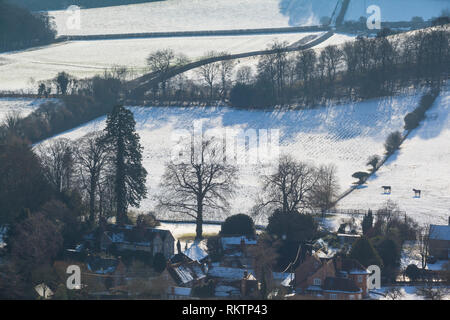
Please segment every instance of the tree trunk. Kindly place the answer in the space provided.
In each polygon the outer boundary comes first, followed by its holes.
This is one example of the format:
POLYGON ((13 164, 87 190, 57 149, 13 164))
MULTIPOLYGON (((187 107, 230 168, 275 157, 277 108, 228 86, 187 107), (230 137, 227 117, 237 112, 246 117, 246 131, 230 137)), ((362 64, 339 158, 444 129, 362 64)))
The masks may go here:
POLYGON ((95 178, 91 176, 90 188, 89 195, 90 199, 89 208, 90 211, 89 218, 91 224, 94 224, 95 220, 95 193, 96 185, 95 178))
POLYGON ((197 211, 196 228, 196 235, 195 239, 198 240, 204 239, 203 238, 202 234, 203 228, 202 230, 203 218, 203 205, 201 200, 197 205, 198 207, 197 211))

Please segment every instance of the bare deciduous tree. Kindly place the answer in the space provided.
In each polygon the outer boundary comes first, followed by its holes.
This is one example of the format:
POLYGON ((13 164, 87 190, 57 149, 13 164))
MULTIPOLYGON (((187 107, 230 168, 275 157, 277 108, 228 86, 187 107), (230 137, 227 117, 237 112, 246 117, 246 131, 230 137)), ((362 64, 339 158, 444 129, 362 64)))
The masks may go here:
POLYGON ((249 85, 253 80, 253 71, 252 67, 248 66, 243 66, 239 68, 236 73, 236 82, 243 84, 249 85))
POLYGON ((255 209, 256 211, 266 208, 272 211, 277 208, 281 208, 285 212, 300 212, 311 206, 311 197, 319 180, 316 169, 308 164, 296 161, 289 156, 281 156, 277 172, 271 175, 264 176, 262 180, 263 187, 260 202, 255 209))
POLYGON ((297 57, 296 70, 298 78, 302 81, 305 92, 309 92, 308 91, 310 87, 310 83, 314 76, 314 71, 317 59, 316 54, 314 50, 306 50, 304 51, 300 51, 297 57))
POLYGON ((327 46, 321 53, 321 59, 324 64, 324 65, 328 79, 329 82, 331 83, 336 79, 337 69, 339 65, 342 60, 343 54, 341 50, 336 46, 327 46))
MULTIPOLYGON (((208 86, 209 90, 209 99, 213 100, 214 94, 214 87, 219 77, 221 70, 221 63, 217 62, 207 64, 203 65, 197 69, 197 73, 203 82, 208 86)), ((210 51, 205 55, 204 59, 211 58, 218 55, 215 51, 210 51)))
POLYGON ((186 158, 179 162, 171 160, 166 166, 166 170, 162 178, 161 183, 162 192, 159 203, 159 208, 188 215, 196 219, 196 239, 202 239, 202 227, 205 210, 220 211, 225 211, 229 206, 228 199, 234 194, 234 190, 236 186, 237 172, 237 167, 225 163, 223 158, 220 157, 222 146, 214 139, 204 139, 196 146, 191 142, 189 136, 189 142, 182 138, 181 145, 181 149, 186 158))
POLYGON ((172 49, 166 49, 162 50, 158 50, 150 54, 147 58, 147 63, 149 67, 151 72, 152 72, 157 76, 161 78, 161 84, 164 98, 166 95, 167 80, 166 78, 170 68, 178 64, 182 59, 177 57, 172 49))
POLYGON ((61 192, 70 189, 73 170, 74 159, 73 158, 73 146, 70 140, 63 138, 59 138, 39 148, 40 159, 44 168, 44 173, 47 179, 57 192, 61 192))
MULTIPOLYGON (((219 63, 220 77, 221 82, 220 95, 223 100, 226 96, 230 86, 230 82, 233 69, 234 69, 235 63, 233 60, 224 60, 219 63)), ((225 52, 222 52, 221 55, 226 55, 229 53, 225 52)))
POLYGON ((422 227, 419 231, 417 236, 419 253, 421 257, 421 261, 422 269, 425 269, 427 265, 427 258, 429 254, 429 235, 430 227, 428 223, 426 226, 422 227))
POLYGON ((318 167, 317 175, 318 179, 312 192, 312 196, 311 200, 314 207, 319 208, 323 214, 334 205, 334 203, 339 191, 339 186, 336 175, 336 167, 332 165, 318 167))
POLYGON ((102 132, 94 132, 87 135, 80 139, 77 145, 76 160, 77 167, 82 185, 87 191, 89 199, 89 218, 92 224, 95 220, 95 204, 96 196, 100 181, 101 175, 106 167, 112 161, 110 154, 109 149, 101 140, 103 136, 102 132))

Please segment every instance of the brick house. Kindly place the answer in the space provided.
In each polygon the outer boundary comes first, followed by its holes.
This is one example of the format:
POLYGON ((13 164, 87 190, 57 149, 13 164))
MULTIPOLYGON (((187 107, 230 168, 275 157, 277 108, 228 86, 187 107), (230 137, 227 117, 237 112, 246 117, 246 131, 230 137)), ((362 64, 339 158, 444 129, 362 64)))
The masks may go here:
POLYGON ((351 280, 347 278, 331 277, 327 277, 324 282, 322 289, 323 295, 325 299, 330 300, 358 300, 362 299, 363 295, 362 290, 351 280))
POLYGON ((430 255, 434 256, 435 258, 445 260, 450 259, 450 216, 448 225, 430 225, 429 236, 429 249, 430 255))
POLYGON ((336 273, 334 265, 332 260, 324 260, 319 258, 315 253, 306 257, 305 261, 295 270, 294 287, 298 293, 314 295, 321 294, 322 289, 321 287, 327 277, 334 277, 336 273))
POLYGON ((295 273, 295 277, 292 284, 297 295, 306 296, 322 299, 357 300, 361 299, 368 295, 367 280, 369 273, 360 263, 352 259, 345 259, 340 257, 330 258, 320 258, 317 254, 313 254, 306 257, 305 261, 296 268, 295 273))

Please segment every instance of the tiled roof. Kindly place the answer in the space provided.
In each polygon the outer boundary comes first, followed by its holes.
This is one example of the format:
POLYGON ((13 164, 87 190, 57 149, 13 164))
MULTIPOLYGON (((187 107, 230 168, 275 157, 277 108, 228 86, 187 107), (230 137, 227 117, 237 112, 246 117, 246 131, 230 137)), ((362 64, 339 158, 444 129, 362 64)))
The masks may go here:
POLYGON ((437 240, 441 240, 450 241, 450 225, 430 225, 430 230, 429 235, 430 239, 437 240))
POLYGON ((201 266, 201 265, 196 262, 192 262, 188 263, 184 263, 170 266, 168 270, 171 275, 176 282, 180 285, 184 285, 188 284, 193 281, 202 279, 206 277, 206 275, 201 266))
POLYGON ((202 260, 208 256, 208 254, 205 249, 204 245, 200 244, 202 243, 194 242, 188 249, 183 252, 186 256, 193 260, 197 261, 201 261, 202 260))

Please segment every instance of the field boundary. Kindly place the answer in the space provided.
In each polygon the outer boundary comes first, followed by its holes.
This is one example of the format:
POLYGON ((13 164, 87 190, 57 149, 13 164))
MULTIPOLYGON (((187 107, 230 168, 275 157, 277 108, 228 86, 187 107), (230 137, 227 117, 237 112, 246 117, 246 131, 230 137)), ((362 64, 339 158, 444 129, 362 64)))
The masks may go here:
POLYGON ((304 26, 300 27, 292 27, 270 28, 242 29, 214 30, 184 31, 160 32, 129 33, 119 34, 109 34, 87 35, 65 35, 57 37, 57 41, 77 41, 100 40, 138 39, 147 38, 161 38, 184 37, 198 37, 221 36, 261 35, 268 34, 298 33, 328 31, 329 31, 331 27, 325 26, 304 26))

